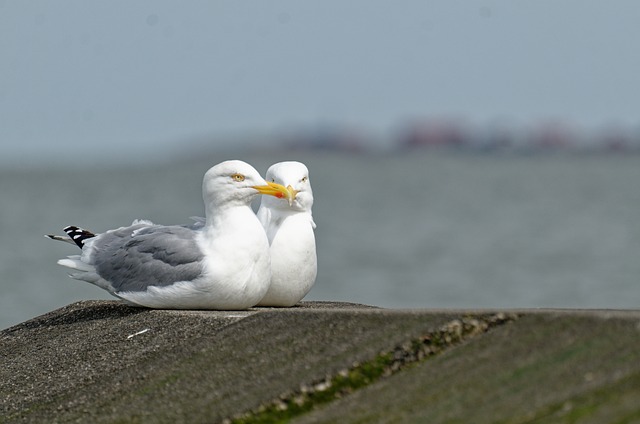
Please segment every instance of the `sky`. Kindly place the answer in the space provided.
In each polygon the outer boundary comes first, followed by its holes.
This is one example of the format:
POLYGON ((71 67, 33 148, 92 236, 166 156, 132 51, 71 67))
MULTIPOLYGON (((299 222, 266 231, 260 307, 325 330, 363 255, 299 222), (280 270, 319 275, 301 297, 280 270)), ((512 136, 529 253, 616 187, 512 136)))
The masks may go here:
POLYGON ((272 133, 286 128, 343 125, 385 135, 407 120, 423 117, 454 117, 480 124, 502 119, 520 124, 559 119, 592 129, 610 123, 640 127, 640 24, 640 1, 600 1, 584 0, 476 1, 391 1, 367 0, 335 1, 201 1, 131 0, 89 1, 0 0, 0 164, 67 158, 70 154, 89 158, 138 156, 144 157, 184 146, 185 140, 204 139, 223 144, 227 135, 272 133))

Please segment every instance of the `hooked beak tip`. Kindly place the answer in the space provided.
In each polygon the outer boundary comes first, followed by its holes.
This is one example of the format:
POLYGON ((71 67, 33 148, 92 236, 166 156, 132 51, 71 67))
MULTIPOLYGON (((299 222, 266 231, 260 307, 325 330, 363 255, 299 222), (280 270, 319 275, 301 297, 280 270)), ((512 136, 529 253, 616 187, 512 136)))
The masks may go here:
POLYGON ((291 185, 288 185, 287 188, 289 195, 287 198, 290 207, 291 206, 292 206, 297 194, 298 194, 298 191, 294 189, 291 185))

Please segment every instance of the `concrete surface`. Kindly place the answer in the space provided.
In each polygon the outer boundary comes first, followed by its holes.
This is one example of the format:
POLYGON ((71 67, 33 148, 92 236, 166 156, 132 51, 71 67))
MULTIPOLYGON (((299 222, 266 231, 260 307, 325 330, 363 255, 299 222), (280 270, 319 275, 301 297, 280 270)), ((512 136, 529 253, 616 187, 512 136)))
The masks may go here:
POLYGON ((517 317, 460 342, 445 346, 441 352, 328 403, 316 405, 312 411, 294 418, 294 422, 468 422, 472 416, 474 422, 640 422, 640 311, 475 311, 389 310, 360 305, 326 302, 305 302, 294 308, 277 309, 263 308, 233 312, 151 310, 126 306, 116 301, 85 301, 70 305, 0 332, 0 422, 91 422, 216 423, 245 412, 250 417, 264 405, 373 358, 464 319, 482 320, 498 312, 517 317))

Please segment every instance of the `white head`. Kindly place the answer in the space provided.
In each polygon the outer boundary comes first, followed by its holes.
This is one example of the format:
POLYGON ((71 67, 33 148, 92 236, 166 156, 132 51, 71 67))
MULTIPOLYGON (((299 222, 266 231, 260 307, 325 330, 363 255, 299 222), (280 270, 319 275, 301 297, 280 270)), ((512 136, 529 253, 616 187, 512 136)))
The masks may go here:
POLYGON ((302 163, 294 161, 278 162, 271 166, 267 171, 265 179, 269 182, 281 185, 287 188, 290 194, 289 198, 283 199, 279 199, 271 197, 263 198, 261 204, 273 209, 288 210, 311 213, 313 202, 313 195, 310 183, 309 172, 306 166, 302 163))
POLYGON ((287 199, 291 196, 291 192, 281 185, 267 182, 260 175, 257 170, 247 163, 239 160, 229 160, 216 165, 205 173, 203 181, 203 197, 208 213, 210 208, 218 208, 229 205, 244 205, 249 206, 253 198, 259 194, 263 194, 287 199))

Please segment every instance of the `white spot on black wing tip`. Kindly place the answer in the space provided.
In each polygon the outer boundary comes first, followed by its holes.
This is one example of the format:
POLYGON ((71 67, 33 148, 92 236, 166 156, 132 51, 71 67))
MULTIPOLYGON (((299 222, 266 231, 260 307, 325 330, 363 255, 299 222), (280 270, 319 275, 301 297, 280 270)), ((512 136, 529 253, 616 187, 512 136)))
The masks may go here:
POLYGON ((63 230, 76 244, 78 247, 82 248, 85 240, 96 236, 89 231, 75 226, 66 226, 63 230))

